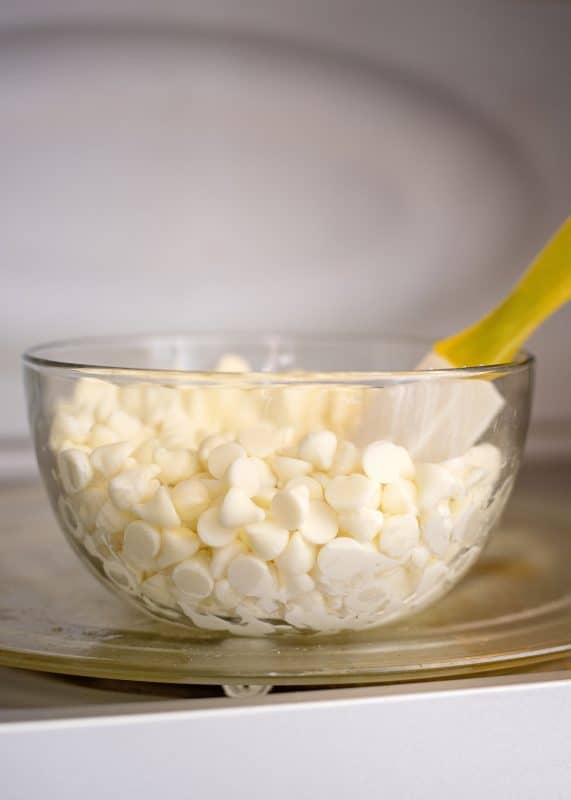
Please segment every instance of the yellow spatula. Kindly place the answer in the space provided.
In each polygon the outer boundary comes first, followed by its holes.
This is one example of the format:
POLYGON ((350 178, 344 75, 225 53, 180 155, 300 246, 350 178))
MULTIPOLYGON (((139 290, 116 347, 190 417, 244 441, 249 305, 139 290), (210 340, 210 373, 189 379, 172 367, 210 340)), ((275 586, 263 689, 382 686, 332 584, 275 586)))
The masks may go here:
MULTIPOLYGON (((476 378, 467 379, 454 376, 446 381, 411 381, 378 390, 368 407, 355 436, 356 441, 362 443, 377 438, 386 438, 408 447, 418 460, 436 461, 462 454, 477 441, 494 420, 504 404, 502 396, 492 381, 476 378)), ((536 258, 521 280, 499 306, 477 323, 452 337, 439 341, 418 365, 418 369, 428 370, 507 363, 512 360, 531 333, 551 314, 571 299, 571 218, 569 218, 536 258)))
POLYGON ((432 350, 451 367, 505 363, 513 359, 524 343, 538 326, 555 311, 571 299, 571 216, 541 251, 518 283, 500 305, 475 324, 453 336, 437 342, 432 350))

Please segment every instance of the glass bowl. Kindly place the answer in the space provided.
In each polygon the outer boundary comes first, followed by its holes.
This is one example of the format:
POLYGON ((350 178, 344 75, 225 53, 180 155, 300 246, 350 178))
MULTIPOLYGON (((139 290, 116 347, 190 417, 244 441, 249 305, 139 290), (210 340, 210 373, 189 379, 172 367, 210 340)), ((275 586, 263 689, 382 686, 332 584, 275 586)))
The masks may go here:
POLYGON ((40 345, 23 356, 29 416, 41 475, 59 524, 73 549, 103 583, 154 616, 202 630, 256 636, 293 632, 329 633, 375 627, 402 618, 432 603, 448 591, 477 559, 509 496, 520 462, 528 424, 533 378, 533 358, 523 353, 510 364, 456 369, 414 370, 429 343, 371 337, 238 334, 185 334, 87 339, 40 345))

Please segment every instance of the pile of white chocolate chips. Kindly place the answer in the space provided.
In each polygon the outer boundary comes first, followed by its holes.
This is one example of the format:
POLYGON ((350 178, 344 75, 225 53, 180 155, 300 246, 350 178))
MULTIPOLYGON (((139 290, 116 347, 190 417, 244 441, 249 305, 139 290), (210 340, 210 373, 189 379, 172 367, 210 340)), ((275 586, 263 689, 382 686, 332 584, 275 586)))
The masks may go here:
POLYGON ((500 452, 490 444, 475 445, 462 456, 438 463, 415 463, 406 448, 381 439, 359 447, 343 436, 358 405, 352 389, 286 387, 251 391, 243 388, 196 386, 173 387, 147 383, 118 384, 84 377, 76 383, 73 399, 59 404, 51 426, 50 447, 56 457, 60 520, 114 585, 139 599, 152 613, 178 621, 191 620, 197 627, 254 635, 294 629, 330 632, 371 627, 411 612, 441 593, 476 558, 486 531, 485 514, 500 471, 500 452))

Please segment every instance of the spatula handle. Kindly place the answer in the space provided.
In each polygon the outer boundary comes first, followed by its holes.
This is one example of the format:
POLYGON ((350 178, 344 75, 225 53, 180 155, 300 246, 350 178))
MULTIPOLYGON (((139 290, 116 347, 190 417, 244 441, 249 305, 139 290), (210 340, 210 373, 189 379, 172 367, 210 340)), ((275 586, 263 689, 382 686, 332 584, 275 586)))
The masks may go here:
POLYGON ((571 216, 541 251, 518 283, 500 305, 475 324, 453 336, 437 342, 433 350, 455 366, 466 366, 510 362, 536 328, 549 316, 571 299, 571 216))

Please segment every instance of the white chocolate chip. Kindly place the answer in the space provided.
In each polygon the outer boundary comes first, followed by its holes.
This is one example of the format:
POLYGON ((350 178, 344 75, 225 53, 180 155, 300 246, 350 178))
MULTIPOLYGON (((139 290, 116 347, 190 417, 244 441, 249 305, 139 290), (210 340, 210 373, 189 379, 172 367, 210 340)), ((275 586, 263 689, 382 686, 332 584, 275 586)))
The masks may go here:
POLYGON ((61 444, 59 449, 60 453, 70 449, 76 449, 90 456, 92 449, 88 444, 81 444, 75 443, 69 440, 64 440, 61 444))
POLYGON ((210 453, 217 447, 223 444, 231 442, 235 439, 232 434, 213 434, 215 435, 207 436, 201 443, 198 452, 199 458, 202 464, 206 467, 210 453))
POLYGON ((157 441, 155 438, 149 437, 142 442, 132 454, 133 458, 139 463, 143 465, 148 465, 155 462, 155 453, 157 449, 157 441))
POLYGON ((206 558, 199 554, 179 564, 174 570, 172 576, 175 586, 186 595, 200 599, 208 597, 211 593, 214 586, 214 582, 208 567, 208 562, 206 558))
POLYGON ((323 500, 323 487, 318 481, 311 477, 307 476, 302 476, 300 477, 294 478, 287 483, 285 487, 287 489, 293 489, 301 486, 305 486, 309 493, 310 500, 323 500))
POLYGON ((141 422, 121 409, 117 409, 111 413, 106 422, 107 427, 117 434, 121 440, 132 440, 141 432, 141 422))
MULTIPOLYGON (((245 625, 242 627, 237 623, 231 622, 216 615, 211 613, 203 613, 196 611, 193 603, 188 603, 181 599, 179 602, 180 607, 184 613, 192 621, 193 625, 201 629, 219 631, 224 631, 239 635, 242 630, 249 626, 245 625)), ((255 628, 255 632, 243 635, 262 635, 264 634, 255 628)), ((261 621, 258 625, 266 627, 272 630, 271 626, 266 626, 261 621)), ((235 614, 238 615, 237 609, 235 614)))
POLYGON ((89 436, 94 422, 94 417, 89 411, 82 411, 78 413, 60 407, 55 416, 50 434, 50 446, 54 449, 59 449, 65 440, 69 440, 77 444, 85 442, 89 436))
MULTIPOLYGON (((86 550, 92 557, 100 559, 118 559, 117 552, 112 552, 109 544, 114 537, 121 536, 121 533, 111 534, 107 534, 101 529, 96 529, 92 534, 85 537, 83 541, 86 550)), ((117 550, 120 550, 121 544, 119 541, 117 550)))
POLYGON ((406 569, 400 567, 384 575, 379 578, 380 585, 384 588, 392 606, 399 606, 410 594, 412 589, 410 577, 406 569))
POLYGON ((441 466, 445 467, 447 470, 460 480, 464 481, 470 471, 470 466, 466 461, 465 457, 459 456, 441 462, 441 466))
POLYGON ((171 497, 176 510, 182 520, 186 522, 192 522, 208 507, 210 500, 210 495, 202 480, 196 478, 192 478, 177 485, 171 491, 171 497))
POLYGON ((75 508, 72 500, 61 495, 58 502, 58 508, 61 522, 64 528, 75 537, 81 540, 84 538, 86 531, 78 513, 75 508))
POLYGON ((481 486, 490 477, 488 471, 480 467, 469 467, 466 474, 463 479, 463 482, 466 489, 472 489, 475 487, 481 486))
POLYGON ((241 601, 241 597, 231 587, 227 579, 217 580, 214 586, 213 595, 219 605, 226 610, 233 610, 241 601))
POLYGON ((358 613, 365 612, 371 614, 377 613, 389 603, 390 596, 384 583, 380 578, 376 580, 366 582, 348 594, 345 600, 345 605, 348 610, 358 613))
POLYGON ((275 581, 271 572, 266 563, 258 557, 249 555, 242 555, 235 558, 230 564, 227 571, 227 578, 230 585, 236 592, 247 596, 264 597, 272 594, 275 590, 275 581))
POLYGON ((375 568, 378 562, 377 554, 373 551, 367 549, 353 539, 347 538, 336 538, 321 548, 317 561, 318 567, 321 573, 326 579, 343 582, 351 581, 358 575, 371 573, 375 568))
POLYGON ((184 560, 191 557, 199 550, 201 543, 198 536, 192 531, 187 528, 181 527, 179 528, 167 528, 162 531, 160 550, 156 559, 157 568, 162 569, 167 568, 184 560))
POLYGON ((250 544, 255 554, 264 560, 273 560, 282 553, 289 541, 289 531, 271 522, 266 521, 247 525, 246 531, 250 544))
POLYGON ((407 450, 391 442, 381 440, 370 444, 364 449, 362 460, 364 472, 370 478, 381 483, 391 483, 400 478, 414 478, 414 465, 407 450))
POLYGON ((364 507, 356 510, 343 512, 339 515, 339 523, 341 530, 358 540, 364 542, 372 541, 382 529, 384 517, 382 512, 377 510, 364 507))
POLYGON ((417 510, 417 490, 414 483, 405 479, 397 479, 396 481, 387 484, 383 487, 381 501, 381 506, 384 513, 391 514, 396 514, 409 513, 416 514, 417 510))
POLYGON ((265 509, 269 510, 274 497, 278 490, 274 488, 261 488, 258 492, 253 499, 255 500, 256 504, 264 508, 265 509))
POLYGON ((280 438, 278 430, 273 425, 262 424, 245 429, 241 432, 238 438, 239 442, 246 451, 248 455, 265 458, 273 454, 280 445, 280 438))
POLYGON ((333 632, 344 629, 341 621, 325 607, 323 611, 320 611, 315 598, 320 596, 318 592, 311 592, 306 595, 304 595, 287 605, 285 610, 284 617, 285 621, 292 627, 302 630, 316 630, 322 632, 333 632), (301 605, 299 600, 309 598, 307 605, 312 607, 310 608, 301 605))
POLYGON ((222 525, 227 528, 241 528, 247 525, 257 522, 261 522, 265 516, 263 509, 259 508, 248 496, 243 490, 235 488, 230 488, 225 496, 219 511, 219 520, 222 525))
POLYGON ((194 451, 189 449, 170 449, 159 447, 154 450, 154 460, 160 468, 160 477, 163 482, 170 485, 179 483, 190 478, 198 472, 199 468, 198 454, 194 451))
POLYGON ((227 469, 231 466, 233 462, 245 455, 244 449, 239 445, 234 442, 229 442, 218 446, 211 450, 207 460, 208 470, 213 477, 219 479, 223 477, 227 469))
POLYGON ((362 475, 355 474, 347 476, 338 476, 329 481, 325 489, 325 496, 329 504, 338 511, 356 510, 362 507, 378 508, 380 501, 380 488, 378 484, 362 475))
POLYGON ((133 416, 140 418, 142 414, 143 406, 143 402, 144 384, 136 383, 129 383, 118 388, 118 404, 128 413, 133 416))
POLYGON ((277 433, 278 444, 277 449, 285 455, 293 455, 295 448, 294 443, 296 436, 296 429, 291 425, 290 425, 280 427, 277 433))
POLYGON ((395 569, 400 566, 400 561, 396 559, 389 557, 382 553, 378 553, 378 562, 375 568, 375 575, 383 575, 389 572, 391 572, 395 569))
POLYGON ((410 559, 412 565, 421 570, 425 568, 426 565, 430 559, 430 553, 428 549, 422 545, 413 548, 411 552, 410 559))
POLYGON ((331 479, 327 474, 320 472, 316 472, 312 474, 312 479, 318 482, 321 486, 324 492, 328 484, 331 479))
POLYGON ((305 539, 315 544, 324 544, 332 539, 337 535, 338 529, 338 522, 336 513, 329 505, 321 500, 311 500, 309 506, 309 510, 303 522, 299 527, 299 529, 305 539))
POLYGON ((171 528, 180 526, 181 521, 177 513, 169 492, 166 487, 161 486, 149 501, 145 503, 136 504, 133 508, 134 512, 144 520, 155 526, 171 528))
POLYGON ((136 594, 138 591, 138 583, 137 576, 125 565, 114 558, 103 560, 103 569, 111 581, 122 590, 126 591, 130 594, 136 594))
POLYGON ((179 391, 174 388, 150 384, 144 386, 142 394, 142 420, 146 425, 155 426, 159 426, 168 419, 173 417, 180 409, 181 405, 181 396, 179 391))
POLYGON ((243 603, 235 609, 235 613, 241 620, 239 624, 226 623, 231 626, 232 633, 239 636, 264 636, 275 632, 274 627, 258 618, 254 614, 254 610, 250 605, 243 603))
POLYGON ((94 418, 89 412, 83 412, 75 415, 63 412, 58 415, 55 427, 61 432, 62 438, 68 439, 77 444, 86 442, 94 426, 94 418))
POLYGON ((102 487, 90 487, 82 491, 79 500, 79 505, 78 514, 79 518, 85 527, 89 530, 95 528, 97 514, 108 498, 106 492, 102 487))
POLYGON ((251 607, 256 618, 262 618, 273 615, 279 610, 279 602, 274 598, 278 594, 277 585, 274 580, 268 594, 255 597, 254 599, 246 598, 243 604, 243 607, 251 607))
POLYGON ((268 392, 268 404, 267 409, 269 417, 278 424, 293 424, 298 425, 300 420, 307 416, 307 404, 311 391, 308 387, 301 385, 292 385, 288 386, 275 386, 270 388, 268 392))
POLYGON ((346 441, 339 441, 330 471, 333 476, 346 475, 356 472, 359 468, 360 460, 358 448, 352 442, 346 441))
POLYGON ((155 602, 167 606, 172 606, 174 599, 169 579, 164 574, 156 573, 147 578, 141 585, 141 593, 155 602))
POLYGON ((57 461, 62 484, 65 491, 70 494, 78 492, 87 487, 93 476, 93 469, 88 455, 79 449, 71 448, 59 453, 57 461))
MULTIPOLYGON (((116 557, 123 562, 125 561, 122 557, 122 549, 124 534, 123 532, 117 532, 112 534, 104 532, 102 529, 96 529, 92 535, 92 539, 96 542, 102 558, 110 556, 116 557)), ((130 570, 136 572, 139 580, 143 580, 143 574, 141 569, 137 568, 134 565, 126 563, 130 570)))
POLYGON ((435 506, 442 500, 462 495, 465 491, 462 482, 454 475, 444 467, 438 464, 426 464, 417 465, 416 476, 416 481, 418 492, 418 506, 421 511, 435 506))
POLYGON ((121 442, 121 437, 113 431, 108 426, 101 424, 95 424, 90 432, 89 443, 92 449, 96 449, 103 446, 121 442))
POLYGON ((399 559, 407 557, 410 553, 419 543, 420 534, 418 522, 416 516, 409 514, 399 514, 397 515, 385 516, 383 528, 380 541, 380 550, 391 558, 399 559))
POLYGON ((114 505, 121 510, 127 511, 132 510, 133 506, 149 498, 159 487, 159 482, 154 479, 161 469, 155 465, 149 465, 134 468, 118 474, 109 482, 109 496, 114 505))
POLYGON ((254 496, 260 491, 262 482, 260 469, 256 459, 243 456, 236 459, 229 467, 226 474, 226 479, 229 486, 242 490, 250 497, 254 496))
POLYGON ((155 527, 144 522, 134 521, 129 524, 125 529, 122 552, 125 559, 132 564, 137 567, 144 570, 152 567, 155 558, 159 551, 161 543, 161 536, 159 531, 155 527))
POLYGON ((237 539, 235 539, 228 544, 214 549, 211 560, 210 568, 212 576, 215 580, 219 580, 225 576, 229 564, 235 557, 246 553, 247 549, 244 543, 237 539))
POLYGON ((309 492, 305 486, 301 486, 296 488, 283 490, 276 493, 271 503, 271 512, 273 517, 277 524, 289 530, 299 529, 304 522, 309 511, 309 492))
POLYGON ((494 446, 488 443, 484 443, 470 448, 466 454, 465 459, 466 463, 472 467, 484 468, 488 473, 495 476, 500 471, 501 465, 501 458, 500 451, 494 446))
POLYGON ((312 467, 309 462, 301 459, 284 456, 276 456, 272 462, 273 469, 281 482, 285 483, 296 477, 307 475, 311 471, 312 467))
POLYGON ((208 478, 200 475, 200 478, 203 485, 208 491, 210 499, 214 501, 222 495, 227 490, 227 484, 225 480, 221 479, 208 478))
POLYGON ((327 471, 331 468, 337 447, 337 436, 331 431, 325 430, 308 434, 301 442, 299 446, 299 457, 304 460, 308 461, 317 469, 323 471, 327 471))
POLYGON ((91 454, 91 463, 94 468, 106 477, 110 478, 129 465, 134 465, 129 458, 136 448, 132 441, 124 441, 97 447, 91 454))
POLYGON ((281 572, 289 574, 304 573, 309 571, 315 563, 315 547, 305 540, 299 532, 295 532, 291 536, 289 541, 286 547, 276 559, 276 562, 281 572))
POLYGON ((132 515, 118 509, 108 500, 102 506, 96 516, 96 528, 104 531, 110 534, 122 531, 133 518, 132 515))
POLYGON ((285 601, 295 598, 312 591, 315 589, 315 582, 310 575, 303 573, 284 573, 280 575, 281 591, 281 595, 285 601))
POLYGON ((160 427, 160 436, 159 445, 167 449, 187 449, 195 451, 199 440, 195 426, 191 420, 180 411, 176 411, 166 417, 160 427))
POLYGON ((273 472, 267 463, 261 459, 256 457, 250 457, 250 462, 255 464, 258 470, 260 481, 260 485, 262 489, 270 489, 276 487, 276 478, 273 472))
MULTIPOLYGON (((296 605, 307 612, 311 612, 315 619, 319 619, 319 615, 328 616, 328 609, 323 595, 320 591, 313 589, 307 592, 304 592, 297 596, 296 601, 296 605)), ((297 576, 300 578, 307 577, 305 576, 297 576)), ((319 629, 319 625, 315 626, 319 629)))
POLYGON ((199 516, 197 528, 198 534, 203 543, 212 547, 221 547, 230 543, 236 538, 237 530, 228 528, 222 525, 219 519, 219 509, 215 507, 211 507, 199 516))
POLYGON ((478 536, 478 524, 479 518, 482 513, 477 504, 472 497, 465 497, 452 503, 453 509, 453 518, 452 538, 456 541, 460 542, 465 545, 475 544, 478 536))
POLYGON ((429 509, 421 514, 421 523, 423 539, 428 548, 438 557, 443 557, 446 553, 449 546, 452 527, 452 521, 450 512, 445 502, 440 502, 437 507, 429 509))
POLYGON ((443 585, 448 573, 448 569, 446 565, 441 562, 436 562, 427 567, 421 577, 416 587, 416 592, 417 596, 421 596, 428 592, 437 586, 443 585))
POLYGON ((76 384, 74 390, 74 405, 90 411, 94 414, 99 421, 104 422, 112 413, 116 408, 118 404, 118 387, 110 382, 92 378, 81 378, 76 384))

